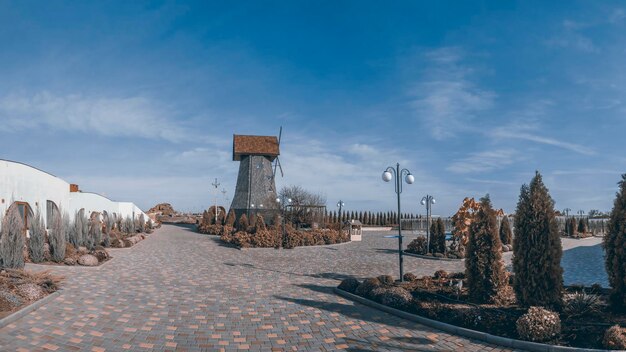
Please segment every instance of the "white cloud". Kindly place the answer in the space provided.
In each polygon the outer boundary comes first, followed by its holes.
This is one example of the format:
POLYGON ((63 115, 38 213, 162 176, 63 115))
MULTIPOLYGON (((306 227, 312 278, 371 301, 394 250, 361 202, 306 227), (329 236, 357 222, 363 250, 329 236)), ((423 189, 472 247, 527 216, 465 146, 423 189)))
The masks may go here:
POLYGON ((508 149, 508 150, 485 151, 471 154, 465 158, 454 162, 447 167, 447 170, 456 173, 477 173, 495 170, 511 164, 516 160, 517 153, 513 150, 508 149))
POLYGON ((411 104, 415 115, 428 129, 433 137, 438 140, 442 140, 453 137, 461 130, 468 128, 470 121, 480 113, 492 107, 496 96, 494 92, 477 87, 470 79, 471 69, 460 64, 462 56, 460 50, 453 48, 443 48, 425 54, 429 66, 424 73, 424 81, 415 85, 410 93, 412 99, 411 104))
POLYGON ((140 137, 154 139, 163 139, 171 141, 181 141, 185 136, 185 131, 174 122, 166 117, 165 113, 150 100, 142 97, 121 98, 117 97, 100 97, 96 98, 83 96, 78 94, 59 96, 45 91, 31 96, 14 94, 0 98, 0 112, 5 128, 15 129, 42 128, 100 134, 106 136, 140 137))
POLYGON ((579 154, 586 155, 593 155, 597 153, 592 148, 573 143, 561 141, 556 139, 535 134, 529 132, 524 129, 515 129, 510 126, 503 127, 497 128, 490 132, 491 136, 497 139, 517 139, 529 141, 552 146, 572 151, 579 154))

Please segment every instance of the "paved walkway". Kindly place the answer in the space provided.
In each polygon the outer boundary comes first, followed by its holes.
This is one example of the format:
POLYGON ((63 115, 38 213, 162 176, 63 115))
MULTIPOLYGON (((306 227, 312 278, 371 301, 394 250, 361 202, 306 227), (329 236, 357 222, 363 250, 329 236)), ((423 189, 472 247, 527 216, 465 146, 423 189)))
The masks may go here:
MULTIPOLYGON (((339 280, 349 275, 362 277, 374 274, 390 274, 397 276, 396 243, 394 239, 383 239, 381 234, 365 233, 363 242, 316 248, 297 248, 292 250, 255 249, 242 251, 222 245, 216 238, 197 234, 183 227, 164 226, 134 248, 111 250, 113 259, 100 268, 70 267, 53 267, 54 272, 64 274, 67 278, 61 295, 41 308, 0 330, 0 351, 7 351, 124 351, 155 350, 159 351, 274 350, 425 351, 484 351, 501 349, 440 332, 343 299, 331 293, 339 280)), ((455 263, 406 258, 406 269, 419 275, 430 274, 440 268, 451 270, 463 267, 455 263)), ((40 270, 41 266, 30 265, 30 269, 40 270)))

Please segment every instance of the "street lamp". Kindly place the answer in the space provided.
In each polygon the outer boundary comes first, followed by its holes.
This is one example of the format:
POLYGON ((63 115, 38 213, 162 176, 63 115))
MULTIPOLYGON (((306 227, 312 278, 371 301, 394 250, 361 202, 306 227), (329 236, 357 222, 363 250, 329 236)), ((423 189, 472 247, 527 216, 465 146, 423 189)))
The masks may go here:
POLYGON ((292 200, 293 199, 289 198, 284 194, 281 196, 276 198, 276 201, 279 205, 282 211, 282 245, 284 249, 286 242, 286 228, 285 216, 286 208, 288 204, 291 204, 292 200))
POLYGON ((398 219, 398 245, 399 261, 400 281, 403 282, 403 248, 402 243, 401 220, 400 221, 401 213, 401 206, 400 195, 402 192, 402 178, 404 175, 404 179, 407 184, 413 184, 415 180, 414 177, 408 169, 404 169, 400 170, 399 162, 397 163, 395 168, 390 166, 383 172, 382 176, 383 182, 390 182, 395 176, 395 185, 394 183, 395 192, 397 195, 397 201, 398 211, 397 215, 398 219))
POLYGON ((338 219, 340 224, 340 228, 339 230, 341 235, 342 229, 342 220, 341 215, 342 209, 345 205, 345 203, 341 200, 339 200, 337 204, 337 206, 339 209, 338 215, 338 219))
POLYGON ((218 211, 217 204, 217 197, 218 187, 220 184, 219 182, 218 184, 218 179, 216 177, 215 180, 212 184, 214 187, 214 191, 216 192, 215 197, 214 209, 215 211, 215 224, 217 224, 218 211))
POLYGON ((421 200, 421 204, 426 206, 427 224, 426 232, 427 236, 427 253, 430 253, 430 220, 432 213, 432 207, 436 202, 432 195, 425 195, 421 200))

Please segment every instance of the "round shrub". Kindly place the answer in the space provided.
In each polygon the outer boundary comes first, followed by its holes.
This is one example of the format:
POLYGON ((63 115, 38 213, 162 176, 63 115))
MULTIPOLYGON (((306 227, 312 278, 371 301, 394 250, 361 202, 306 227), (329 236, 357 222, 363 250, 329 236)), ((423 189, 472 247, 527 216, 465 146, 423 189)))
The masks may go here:
POLYGON ((444 279, 448 278, 449 275, 448 274, 445 270, 438 270, 434 273, 433 277, 436 279, 444 279))
POLYGON ((392 307, 397 308, 403 308, 408 306, 411 302, 413 298, 411 294, 405 289, 400 287, 390 287, 385 290, 381 297, 382 304, 392 307))
POLYGON ((416 238, 408 244, 407 249, 406 251, 412 253, 423 255, 427 253, 427 241, 425 237, 421 236, 416 238))
POLYGON ((375 288, 369 293, 368 298, 377 302, 382 303, 382 298, 386 293, 388 291, 389 287, 384 286, 380 286, 375 288))
POLYGON ((377 278, 369 278, 367 279, 366 279, 359 285, 355 291, 355 295, 356 294, 363 297, 369 297, 370 294, 372 290, 383 285, 382 284, 377 278))
POLYGON ((405 273, 403 276, 404 281, 411 282, 415 281, 417 280, 417 276, 415 274, 408 272, 410 273, 405 273))
POLYGON ((516 323, 516 326, 519 337, 525 340, 536 342, 544 342, 555 338, 561 331, 561 322, 558 314, 540 307, 530 307, 528 312, 519 318, 516 323))
POLYGON ((610 350, 621 350, 626 349, 626 329, 622 328, 618 325, 615 325, 606 330, 604 335, 603 342, 603 347, 610 350))
POLYGON ((389 286, 394 284, 395 281, 394 280, 392 276, 388 275, 380 275, 379 277, 378 275, 378 280, 384 285, 385 285, 389 286))
POLYGON ((347 292, 354 293, 360 284, 358 280, 354 278, 349 278, 342 280, 343 281, 339 284, 338 288, 347 292))

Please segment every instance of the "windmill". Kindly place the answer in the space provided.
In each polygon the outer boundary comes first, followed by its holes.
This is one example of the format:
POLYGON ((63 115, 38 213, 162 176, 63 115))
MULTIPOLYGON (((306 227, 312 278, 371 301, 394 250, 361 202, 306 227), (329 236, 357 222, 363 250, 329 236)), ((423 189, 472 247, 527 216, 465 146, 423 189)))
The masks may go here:
POLYGON ((282 136, 282 127, 278 137, 274 136, 233 135, 233 161, 240 161, 236 187, 231 206, 237 217, 245 214, 249 217, 251 213, 264 215, 265 218, 277 211, 275 177, 278 170, 283 174, 282 167, 278 158, 280 151, 280 140, 282 136))

